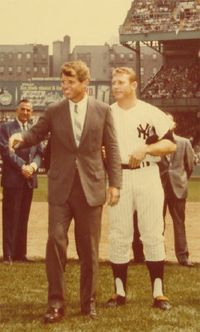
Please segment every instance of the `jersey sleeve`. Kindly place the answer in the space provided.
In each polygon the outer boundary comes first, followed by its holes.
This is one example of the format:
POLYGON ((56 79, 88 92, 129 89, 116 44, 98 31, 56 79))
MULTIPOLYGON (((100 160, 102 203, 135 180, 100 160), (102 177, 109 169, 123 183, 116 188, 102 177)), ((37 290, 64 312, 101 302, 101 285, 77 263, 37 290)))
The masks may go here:
POLYGON ((163 136, 170 130, 172 130, 174 124, 172 120, 162 111, 159 109, 155 107, 153 110, 152 115, 152 124, 158 137, 158 139, 162 139, 163 136))

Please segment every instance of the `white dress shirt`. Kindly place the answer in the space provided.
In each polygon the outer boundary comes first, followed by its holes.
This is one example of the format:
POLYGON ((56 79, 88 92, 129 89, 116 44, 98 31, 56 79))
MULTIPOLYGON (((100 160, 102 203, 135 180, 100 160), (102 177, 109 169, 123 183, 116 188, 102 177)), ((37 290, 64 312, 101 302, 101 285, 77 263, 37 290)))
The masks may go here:
POLYGON ((80 121, 82 129, 83 130, 87 108, 88 100, 88 95, 86 95, 82 100, 77 103, 72 102, 74 101, 69 100, 70 114, 71 117, 73 130, 74 134, 75 134, 74 116, 74 112, 75 106, 76 104, 78 107, 78 112, 80 115, 80 121))

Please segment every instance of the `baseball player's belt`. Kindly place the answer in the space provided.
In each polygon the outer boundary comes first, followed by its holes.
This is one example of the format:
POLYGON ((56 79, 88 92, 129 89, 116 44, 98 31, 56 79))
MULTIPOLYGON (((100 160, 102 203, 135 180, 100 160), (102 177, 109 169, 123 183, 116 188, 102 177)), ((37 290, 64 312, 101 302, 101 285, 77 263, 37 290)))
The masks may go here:
POLYGON ((151 165, 149 161, 145 161, 147 162, 140 162, 142 163, 138 166, 134 168, 131 168, 129 164, 123 164, 125 163, 121 164, 122 169, 132 170, 139 169, 145 167, 147 167, 151 165))

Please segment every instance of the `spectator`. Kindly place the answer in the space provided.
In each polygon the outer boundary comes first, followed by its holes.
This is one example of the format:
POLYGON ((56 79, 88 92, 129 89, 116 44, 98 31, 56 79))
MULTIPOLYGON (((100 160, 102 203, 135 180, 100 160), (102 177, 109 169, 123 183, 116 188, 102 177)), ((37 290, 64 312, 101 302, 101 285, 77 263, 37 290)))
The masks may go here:
POLYGON ((6 263, 12 263, 12 261, 16 261, 29 262, 30 260, 26 257, 27 251, 27 231, 29 215, 32 200, 33 190, 37 185, 37 177, 36 172, 41 163, 42 147, 36 145, 31 148, 25 148, 14 152, 10 152, 8 146, 9 137, 14 133, 21 132, 30 128, 31 124, 29 123, 32 113, 32 106, 27 99, 23 99, 19 103, 16 110, 16 117, 15 121, 10 121, 1 125, 0 130, 0 149, 3 162, 1 183, 3 190, 2 212, 3 220, 2 226, 3 230, 3 261, 6 263))
MULTIPOLYGON (((191 145, 190 140, 173 134, 177 147, 175 152, 168 156, 162 157, 160 164, 160 173, 165 195, 164 208, 164 216, 165 218, 167 206, 173 221, 174 231, 175 252, 178 262, 182 265, 188 267, 192 267, 193 263, 189 261, 189 253, 187 241, 186 237, 185 222, 185 209, 188 185, 188 180, 192 172, 194 164, 194 152, 191 145)), ((175 121, 174 124, 173 130, 175 127, 175 121)))

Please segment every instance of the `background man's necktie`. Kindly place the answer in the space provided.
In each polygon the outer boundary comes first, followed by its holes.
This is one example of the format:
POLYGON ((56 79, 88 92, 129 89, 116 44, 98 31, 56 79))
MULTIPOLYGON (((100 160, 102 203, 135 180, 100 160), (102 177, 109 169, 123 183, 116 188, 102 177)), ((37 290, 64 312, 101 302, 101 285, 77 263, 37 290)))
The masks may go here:
POLYGON ((78 105, 76 104, 75 103, 74 110, 74 123, 75 137, 76 145, 79 146, 81 138, 82 130, 82 126, 80 117, 80 113, 78 109, 78 105))
POLYGON ((26 126, 23 122, 22 124, 22 130, 25 131, 26 131, 26 126))

